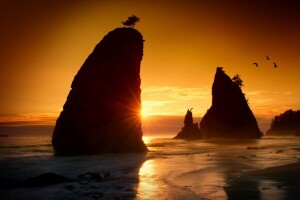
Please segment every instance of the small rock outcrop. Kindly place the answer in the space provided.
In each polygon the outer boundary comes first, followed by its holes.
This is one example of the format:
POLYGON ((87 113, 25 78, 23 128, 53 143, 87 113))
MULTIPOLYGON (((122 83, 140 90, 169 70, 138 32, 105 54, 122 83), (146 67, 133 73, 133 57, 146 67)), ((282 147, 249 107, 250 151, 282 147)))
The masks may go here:
POLYGON ((148 150, 142 139, 142 133, 140 112, 141 104, 141 92, 140 65, 143 54, 143 38, 140 32, 131 28, 117 28, 106 35, 89 56, 80 69, 74 79, 71 86, 71 90, 64 105, 63 110, 57 120, 53 135, 52 142, 55 153, 61 155, 91 154, 104 153, 145 152, 148 150))
POLYGON ((202 135, 206 138, 261 138, 262 133, 260 131, 256 120, 252 112, 249 107, 244 95, 239 85, 232 81, 230 77, 226 75, 222 68, 218 67, 215 75, 214 82, 212 88, 212 105, 202 119, 200 125, 200 131, 202 135))
POLYGON ((84 174, 79 175, 77 178, 80 180, 91 181, 95 180, 96 181, 101 181, 106 179, 110 177, 111 175, 112 174, 108 171, 106 172, 96 173, 88 172, 84 174))
POLYGON ((49 185, 62 183, 66 182, 70 182, 71 180, 63 176, 54 173, 48 172, 50 173, 46 173, 40 174, 41 175, 35 177, 31 177, 25 181, 24 185, 27 186, 36 186, 49 185))
POLYGON ((275 116, 272 120, 271 124, 271 128, 266 132, 266 135, 293 135, 300 136, 300 110, 295 110, 295 111, 290 109, 279 115, 275 116))
POLYGON ((184 126, 180 132, 177 135, 174 139, 180 139, 193 140, 202 139, 198 125, 198 123, 194 123, 193 120, 192 109, 188 109, 186 114, 185 117, 184 122, 184 126))

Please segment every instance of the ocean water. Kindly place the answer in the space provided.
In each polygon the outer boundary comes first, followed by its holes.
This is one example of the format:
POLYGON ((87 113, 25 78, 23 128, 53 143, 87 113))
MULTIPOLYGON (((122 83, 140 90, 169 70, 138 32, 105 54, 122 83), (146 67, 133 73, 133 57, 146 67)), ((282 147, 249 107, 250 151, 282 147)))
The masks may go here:
MULTIPOLYGON (((290 137, 265 137, 259 140, 216 139, 193 141, 175 140, 170 138, 148 137, 143 138, 149 149, 148 154, 107 154, 88 156, 74 156, 62 157, 53 156, 53 152, 50 137, 29 137, 25 138, 0 138, 0 199, 227 199, 228 193, 226 186, 233 180, 240 177, 248 171, 283 165, 298 162, 300 157, 300 138, 290 137), (53 172, 71 179, 71 182, 45 186, 29 187, 23 184, 27 179, 48 172, 53 172), (111 176, 101 181, 78 180, 78 176, 88 172, 98 173, 105 172, 110 172, 111 176)), ((259 189, 265 187, 265 185, 273 183, 277 180, 265 180, 265 182, 255 183, 254 187, 259 189)), ((285 196, 284 191, 273 191, 272 198, 285 196)), ((263 199, 268 199, 267 191, 259 190, 263 199)))

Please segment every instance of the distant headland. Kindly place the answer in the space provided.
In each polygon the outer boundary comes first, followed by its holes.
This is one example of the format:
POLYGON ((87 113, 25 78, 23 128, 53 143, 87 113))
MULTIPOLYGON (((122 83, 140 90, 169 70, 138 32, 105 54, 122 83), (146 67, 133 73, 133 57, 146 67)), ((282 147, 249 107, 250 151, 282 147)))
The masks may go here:
POLYGON ((300 136, 300 110, 295 110, 295 111, 290 109, 290 110, 285 111, 285 112, 278 115, 273 118, 271 123, 271 127, 266 133, 266 135, 291 135, 300 136))

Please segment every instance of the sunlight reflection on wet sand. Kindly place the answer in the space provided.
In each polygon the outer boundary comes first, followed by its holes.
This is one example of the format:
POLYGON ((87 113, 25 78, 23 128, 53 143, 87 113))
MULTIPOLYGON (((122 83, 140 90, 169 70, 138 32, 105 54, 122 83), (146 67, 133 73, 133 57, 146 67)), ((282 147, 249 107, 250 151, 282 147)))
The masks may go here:
MULTIPOLYGON (((276 146, 273 141, 269 142, 267 139, 259 141, 244 142, 232 140, 228 140, 227 144, 224 140, 188 142, 180 140, 160 139, 148 137, 149 138, 143 138, 150 151, 147 156, 148 160, 144 162, 139 172, 139 182, 137 199, 182 199, 228 199, 226 188, 230 181, 243 175, 247 171, 286 164, 294 162, 294 154, 300 152, 289 148, 282 149, 282 145, 276 146), (246 148, 250 146, 254 148, 246 148)), ((265 189, 259 187, 266 187, 266 182, 255 184, 249 187, 254 187, 259 198, 264 199, 265 195, 272 195, 285 196, 282 192, 265 189)), ((275 181, 269 181, 270 184, 275 184, 275 181)))
POLYGON ((153 160, 147 160, 142 166, 140 169, 139 174, 139 180, 138 195, 139 197, 143 197, 145 199, 150 199, 155 197, 159 186, 156 176, 155 171, 155 161, 153 160))
MULTIPOLYGON (((160 147, 160 143, 153 143, 153 145, 149 145, 150 153, 148 154, 149 158, 142 166, 140 169, 139 174, 138 199, 150 199, 159 197, 159 199, 171 199, 180 197, 186 197, 186 194, 193 199, 199 197, 227 198, 223 190, 224 180, 222 172, 220 171, 213 172, 208 169, 215 168, 216 161, 203 153, 199 154, 180 153, 179 151, 175 151, 175 156, 173 151, 161 152, 160 149, 166 147, 160 147)), ((151 142, 154 138, 148 138, 144 140, 146 144, 151 142)), ((175 149, 181 146, 180 144, 174 145, 178 142, 175 141, 173 148, 175 149)), ((170 143, 168 147, 173 147, 170 143)), ((187 146, 184 143, 183 147, 187 146)))

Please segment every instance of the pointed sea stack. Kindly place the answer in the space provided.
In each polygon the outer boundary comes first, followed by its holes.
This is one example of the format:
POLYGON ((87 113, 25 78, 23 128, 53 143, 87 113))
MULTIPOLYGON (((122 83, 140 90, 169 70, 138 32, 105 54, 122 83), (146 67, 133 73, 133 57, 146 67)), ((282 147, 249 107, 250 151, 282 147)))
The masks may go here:
POLYGON ((249 107, 244 95, 240 87, 235 83, 231 79, 228 75, 226 75, 222 68, 218 66, 215 76, 214 82, 212 88, 212 105, 202 119, 200 125, 200 131, 202 135, 206 138, 233 138, 250 139, 261 138, 261 133, 258 127, 257 122, 252 112, 249 107))
POLYGON ((117 28, 106 35, 86 60, 78 72, 73 81, 71 86, 71 90, 64 105, 63 110, 56 122, 56 126, 53 133, 52 143, 55 153, 59 155, 93 154, 102 153, 144 152, 148 150, 142 139, 142 134, 140 112, 141 105, 140 72, 140 65, 143 54, 143 37, 137 30, 130 28, 117 28))
POLYGON ((185 117, 184 122, 184 126, 182 129, 177 135, 174 139, 180 139, 193 140, 202 139, 198 125, 198 123, 193 123, 192 109, 188 109, 186 114, 185 117))

